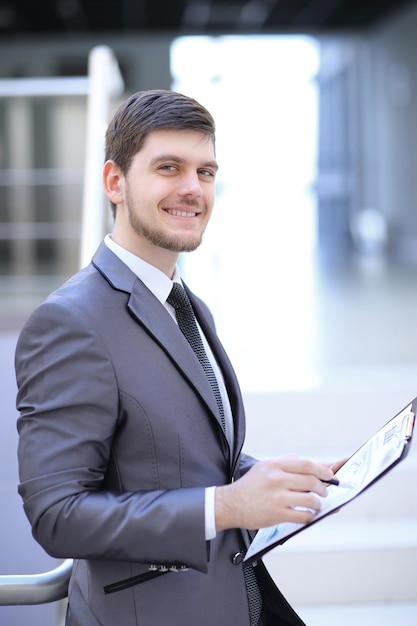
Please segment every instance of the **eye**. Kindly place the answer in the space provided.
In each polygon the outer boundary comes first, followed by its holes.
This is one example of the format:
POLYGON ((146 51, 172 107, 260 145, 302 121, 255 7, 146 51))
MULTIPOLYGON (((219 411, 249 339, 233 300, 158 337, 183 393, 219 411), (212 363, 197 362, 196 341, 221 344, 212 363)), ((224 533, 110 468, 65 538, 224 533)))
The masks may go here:
POLYGON ((174 171, 177 169, 176 166, 168 164, 164 164, 159 167, 160 170, 167 171, 174 171))
POLYGON ((198 174, 203 176, 206 177, 215 177, 215 173, 213 171, 206 169, 199 169, 198 172, 198 174))

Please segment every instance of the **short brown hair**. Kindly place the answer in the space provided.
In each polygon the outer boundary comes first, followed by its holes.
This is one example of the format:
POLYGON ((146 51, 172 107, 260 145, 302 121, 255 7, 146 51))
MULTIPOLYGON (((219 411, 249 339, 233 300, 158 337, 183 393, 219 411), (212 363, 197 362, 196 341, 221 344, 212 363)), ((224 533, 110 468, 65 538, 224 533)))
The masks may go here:
POLYGON ((106 141, 105 160, 113 160, 120 168, 122 172, 126 174, 134 156, 143 146, 147 136, 153 130, 164 129, 192 130, 202 132, 215 141, 215 123, 210 113, 194 99, 173 91, 165 90, 150 90, 135 93, 122 103, 115 113, 108 127, 106 134, 106 141))

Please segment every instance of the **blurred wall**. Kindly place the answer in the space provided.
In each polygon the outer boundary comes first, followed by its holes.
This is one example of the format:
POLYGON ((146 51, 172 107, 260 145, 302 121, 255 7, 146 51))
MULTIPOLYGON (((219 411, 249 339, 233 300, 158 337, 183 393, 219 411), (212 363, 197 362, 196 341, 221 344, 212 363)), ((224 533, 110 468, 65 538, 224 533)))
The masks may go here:
POLYGON ((382 23, 375 29, 369 32, 321 38, 321 66, 319 77, 321 103, 320 108, 319 166, 317 187, 319 203, 319 239, 322 251, 333 257, 351 252, 356 242, 351 238, 353 225, 373 226, 360 219, 366 211, 372 210, 384 220, 387 231, 386 252, 395 259, 412 264, 417 264, 417 58, 417 4, 392 19, 382 23))

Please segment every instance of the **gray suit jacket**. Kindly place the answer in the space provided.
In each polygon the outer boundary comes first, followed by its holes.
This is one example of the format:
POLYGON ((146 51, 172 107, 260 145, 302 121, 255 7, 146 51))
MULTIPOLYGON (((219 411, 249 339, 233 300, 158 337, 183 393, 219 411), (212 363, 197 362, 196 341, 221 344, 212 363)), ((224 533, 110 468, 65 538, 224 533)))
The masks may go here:
MULTIPOLYGON (((189 294, 199 322, 222 369, 233 412, 236 443, 231 451, 221 429, 217 406, 209 384, 191 348, 167 312, 147 288, 103 243, 91 263, 56 291, 31 316, 20 335, 15 356, 18 387, 20 493, 36 539, 54 557, 75 559, 69 591, 68 626, 152 626, 165 624, 199 626, 250 625, 242 567, 234 564, 232 558, 241 548, 241 533, 237 530, 221 532, 209 544, 205 539, 204 494, 207 486, 224 484, 238 478, 255 462, 241 453, 245 431, 244 409, 236 376, 217 337, 208 308, 193 294, 189 294), (105 586, 156 570, 169 569, 169 573, 106 595, 105 586)), ((265 616, 266 624, 302 624, 268 577, 262 564, 256 568, 271 617, 265 616)))

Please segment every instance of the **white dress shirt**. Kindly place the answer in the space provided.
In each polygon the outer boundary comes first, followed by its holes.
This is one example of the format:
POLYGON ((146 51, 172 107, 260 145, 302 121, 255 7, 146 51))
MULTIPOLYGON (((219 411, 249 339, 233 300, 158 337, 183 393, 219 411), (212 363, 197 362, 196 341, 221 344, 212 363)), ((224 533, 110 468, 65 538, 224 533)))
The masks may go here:
MULTIPOLYGON (((177 324, 175 312, 172 306, 166 301, 172 288, 173 282, 181 283, 178 265, 175 269, 172 281, 160 270, 114 242, 109 234, 104 239, 105 245, 137 276, 155 296, 170 314, 173 319, 177 324)), ((202 330, 197 323, 203 344, 217 379, 224 407, 225 420, 227 437, 230 445, 233 445, 233 421, 230 404, 224 382, 223 376, 202 330)), ((215 523, 215 487, 207 487, 205 493, 205 531, 206 541, 214 538, 216 534, 215 523)))

